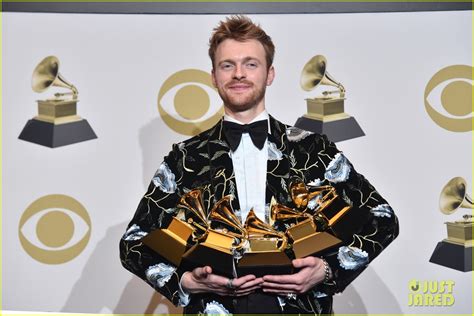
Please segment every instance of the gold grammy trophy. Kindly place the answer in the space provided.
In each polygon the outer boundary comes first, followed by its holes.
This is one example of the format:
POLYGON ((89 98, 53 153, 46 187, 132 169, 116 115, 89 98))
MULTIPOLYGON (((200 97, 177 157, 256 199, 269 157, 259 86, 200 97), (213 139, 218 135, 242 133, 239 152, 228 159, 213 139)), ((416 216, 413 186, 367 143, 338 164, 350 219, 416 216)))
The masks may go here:
POLYGON ((297 181, 291 183, 289 187, 290 194, 295 208, 288 207, 277 203, 272 203, 271 208, 271 218, 274 223, 283 223, 287 226, 286 233, 290 240, 293 253, 296 258, 301 258, 311 255, 318 255, 338 245, 344 241, 352 239, 356 228, 361 220, 360 216, 357 209, 350 206, 338 195, 334 187, 328 185, 316 186, 307 186, 302 182, 297 181), (308 206, 311 202, 312 206, 308 206))
POLYGON ((183 196, 176 207, 186 209, 188 213, 187 221, 190 225, 195 227, 192 240, 195 243, 184 253, 182 258, 181 267, 186 270, 191 270, 197 267, 208 266, 212 266, 214 272, 224 276, 233 277, 237 274, 234 263, 234 253, 242 249, 247 236, 246 232, 242 227, 239 220, 233 212, 231 204, 231 196, 225 196, 214 205, 208 215, 203 205, 201 191, 197 189, 191 191, 183 196), (218 225, 214 228, 212 225, 218 225))
POLYGON ((296 127, 313 132, 321 134, 326 134, 330 140, 334 142, 341 141, 366 135, 365 134, 355 119, 355 118, 344 112, 345 89, 342 84, 336 81, 327 71, 327 61, 325 57, 321 55, 316 55, 307 62, 302 71, 300 80, 300 84, 303 90, 310 91, 314 89, 318 86, 332 86, 337 88, 337 90, 329 91, 324 91, 322 95, 314 98, 306 99, 307 103, 307 114, 299 118, 295 124, 296 127))
POLYGON ((285 252, 288 245, 288 241, 284 232, 277 231, 270 225, 259 219, 256 215, 253 209, 251 209, 246 219, 244 226, 248 240, 248 246, 238 264, 237 270, 239 275, 253 274, 258 277, 269 274, 289 274, 293 272, 293 267, 290 259, 285 252))
MULTIPOLYGON (((463 220, 459 220, 454 222, 446 222, 447 228, 447 233, 448 237, 442 241, 438 243, 430 259, 430 262, 445 266, 454 269, 465 272, 473 270, 472 259, 473 237, 473 229, 474 223, 472 213, 463 216, 463 220)), ((472 200, 467 193, 467 189, 466 181, 460 177, 455 177, 448 182, 442 190, 440 195, 439 206, 442 213, 448 215, 452 214, 460 208, 474 209, 474 205, 472 200)))
POLYGON ((69 92, 61 93, 56 93, 53 98, 44 100, 38 100, 38 115, 32 119, 28 121, 19 136, 20 139, 52 148, 71 144, 97 138, 89 123, 84 119, 77 115, 78 90, 63 77, 59 72, 59 59, 54 56, 50 56, 43 59, 36 67, 33 72, 32 81, 32 90, 39 93, 46 91, 49 87, 58 87, 70 90, 69 92))

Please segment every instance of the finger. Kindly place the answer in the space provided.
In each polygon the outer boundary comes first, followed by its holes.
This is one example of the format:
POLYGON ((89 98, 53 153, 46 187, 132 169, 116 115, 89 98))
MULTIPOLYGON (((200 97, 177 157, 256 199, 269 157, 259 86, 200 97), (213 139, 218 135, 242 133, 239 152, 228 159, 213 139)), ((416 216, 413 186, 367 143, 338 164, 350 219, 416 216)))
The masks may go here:
POLYGON ((262 283, 263 283, 263 279, 262 278, 258 278, 254 280, 252 280, 243 284, 239 287, 238 286, 238 290, 244 290, 255 287, 258 288, 260 288, 262 283))
POLYGON ((209 266, 205 266, 204 268, 207 274, 212 274, 212 268, 209 266))
POLYGON ((251 294, 255 292, 255 290, 247 290, 249 291, 237 292, 233 295, 235 296, 240 297, 242 296, 245 296, 251 294))
POLYGON ((251 281, 256 279, 257 278, 253 275, 247 275, 242 277, 234 279, 232 283, 235 288, 238 288, 244 284, 251 281))
POLYGON ((296 283, 298 279, 299 274, 297 273, 298 274, 284 275, 267 275, 263 277, 264 281, 267 282, 278 283, 287 284, 296 283))
MULTIPOLYGON (((230 279, 228 277, 224 277, 219 275, 214 274, 210 274, 208 279, 210 284, 212 284, 216 287, 222 288, 227 290, 228 283, 230 279)), ((234 281, 232 284, 234 285, 234 281)))
MULTIPOLYGON (((276 289, 267 289, 263 291, 266 293, 273 293, 277 294, 281 296, 285 296, 288 295, 288 291, 276 289)), ((290 292, 292 293, 296 293, 295 290, 294 292, 290 292)))
POLYGON ((234 292, 237 294, 240 294, 249 292, 253 292, 262 288, 258 285, 257 286, 253 286, 245 289, 240 289, 234 292))
POLYGON ((208 276, 207 267, 197 267, 199 268, 195 268, 192 272, 193 276, 197 279, 204 279, 208 276))
POLYGON ((308 257, 304 258, 294 259, 292 262, 294 268, 302 268, 307 266, 311 266, 315 265, 316 261, 317 258, 313 257, 308 257))
POLYGON ((287 291, 287 292, 292 290, 293 291, 297 291, 299 286, 298 284, 286 284, 274 283, 264 282, 262 285, 263 291, 270 290, 278 290, 287 291))

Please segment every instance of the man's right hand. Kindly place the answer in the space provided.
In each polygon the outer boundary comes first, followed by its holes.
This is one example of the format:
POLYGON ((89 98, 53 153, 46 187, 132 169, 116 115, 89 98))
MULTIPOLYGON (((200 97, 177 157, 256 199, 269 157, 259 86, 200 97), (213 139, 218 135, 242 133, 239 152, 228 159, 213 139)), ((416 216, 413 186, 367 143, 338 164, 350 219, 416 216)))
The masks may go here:
POLYGON ((243 296, 251 293, 260 288, 263 281, 263 278, 257 278, 253 275, 246 275, 239 278, 232 279, 231 283, 229 278, 212 273, 212 268, 208 266, 196 268, 192 271, 184 273, 181 279, 181 285, 184 291, 191 293, 204 293, 209 292, 224 296, 243 296))

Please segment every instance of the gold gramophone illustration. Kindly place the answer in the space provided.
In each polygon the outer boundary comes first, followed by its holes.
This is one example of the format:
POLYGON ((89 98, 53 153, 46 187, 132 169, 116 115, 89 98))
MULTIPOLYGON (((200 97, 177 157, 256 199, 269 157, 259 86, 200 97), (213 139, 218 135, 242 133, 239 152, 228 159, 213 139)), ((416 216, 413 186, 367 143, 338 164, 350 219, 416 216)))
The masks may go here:
POLYGON ((84 119, 77 115, 78 90, 59 73, 59 59, 54 56, 50 56, 43 59, 36 67, 33 72, 32 79, 32 87, 33 91, 40 93, 45 91, 51 87, 55 87, 64 88, 70 90, 69 92, 55 93, 53 98, 37 101, 38 105, 38 115, 32 119, 28 121, 19 136, 20 139, 52 148, 71 144, 97 138, 89 123, 84 119))
MULTIPOLYGON (((446 222, 447 228, 447 238, 438 243, 429 261, 434 263, 465 272, 473 270, 472 259, 473 237, 473 230, 474 222, 472 212, 468 214, 463 215, 463 219, 452 222, 446 222)), ((442 213, 448 215, 455 213, 460 208, 474 209, 474 205, 472 199, 467 193, 467 185, 465 180, 461 177, 455 177, 448 182, 443 188, 440 195, 439 206, 442 213)))
POLYGON ((306 99, 307 103, 307 114, 299 118, 295 124, 296 127, 321 134, 326 134, 331 141, 335 142, 350 139, 366 135, 365 134, 355 119, 355 118, 344 112, 344 103, 346 91, 343 85, 332 77, 327 70, 327 61, 325 57, 321 55, 316 55, 307 62, 302 71, 300 81, 300 85, 304 91, 310 91, 319 86, 329 86, 336 87, 338 90, 326 91, 322 92, 322 96, 306 99))

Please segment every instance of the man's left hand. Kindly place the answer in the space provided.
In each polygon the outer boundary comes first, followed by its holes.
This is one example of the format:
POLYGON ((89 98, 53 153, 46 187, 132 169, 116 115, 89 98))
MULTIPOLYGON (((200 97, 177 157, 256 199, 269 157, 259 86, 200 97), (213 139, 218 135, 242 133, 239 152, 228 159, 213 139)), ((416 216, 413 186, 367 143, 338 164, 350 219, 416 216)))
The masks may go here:
POLYGON ((275 293, 283 295, 292 294, 301 294, 306 292, 325 279, 325 267, 322 259, 310 256, 305 258, 292 260, 292 263, 295 269, 300 269, 297 273, 286 275, 267 275, 263 277, 264 282, 262 284, 263 291, 269 293, 275 293))

